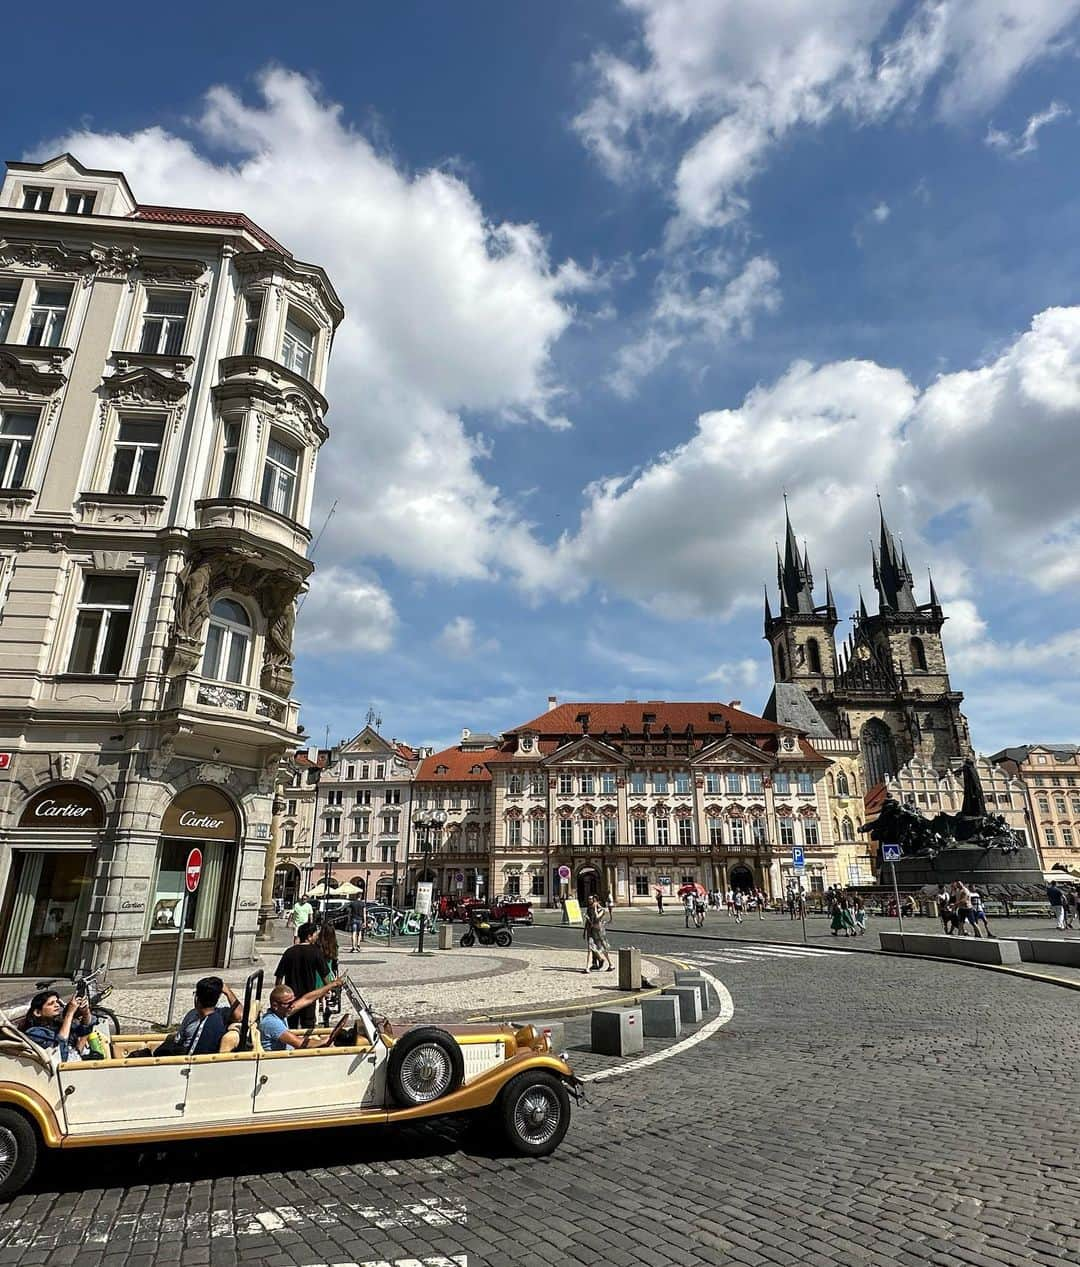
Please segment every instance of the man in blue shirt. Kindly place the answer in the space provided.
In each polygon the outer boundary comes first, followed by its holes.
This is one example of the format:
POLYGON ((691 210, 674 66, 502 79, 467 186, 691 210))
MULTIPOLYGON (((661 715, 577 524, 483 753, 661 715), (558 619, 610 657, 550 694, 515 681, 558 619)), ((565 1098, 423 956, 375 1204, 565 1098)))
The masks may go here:
POLYGON ((262 1017, 259 1024, 260 1039, 263 1050, 269 1052, 281 1051, 291 1048, 314 1048, 324 1045, 325 1039, 307 1040, 304 1035, 290 1029, 287 1020, 293 1015, 311 1007, 326 995, 342 984, 342 978, 338 978, 297 998, 289 985, 282 984, 275 987, 269 997, 269 1009, 262 1017))
POLYGON ((177 1054, 190 1055, 217 1054, 222 1037, 230 1024, 241 1019, 243 1010, 242 1003, 231 989, 219 977, 206 977, 196 984, 194 995, 195 1007, 188 1012, 181 1021, 176 1040, 177 1054), (223 992, 228 1000, 228 1006, 218 1007, 223 992))

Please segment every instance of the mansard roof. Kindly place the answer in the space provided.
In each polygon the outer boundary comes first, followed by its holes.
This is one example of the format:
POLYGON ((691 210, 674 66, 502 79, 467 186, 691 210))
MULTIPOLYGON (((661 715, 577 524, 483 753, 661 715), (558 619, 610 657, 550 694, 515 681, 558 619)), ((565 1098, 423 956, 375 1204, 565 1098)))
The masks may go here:
POLYGON ((832 733, 809 697, 800 686, 790 683, 776 683, 763 711, 763 717, 779 724, 802 731, 812 738, 833 738, 832 733))
POLYGON ((456 746, 430 755, 421 762, 414 777, 417 782, 490 782, 491 776, 486 763, 498 754, 498 749, 493 748, 480 750, 466 749, 456 746))
POLYGON ((526 723, 505 732, 511 736, 523 731, 535 733, 542 739, 587 734, 599 737, 605 734, 615 737, 621 734, 624 726, 633 737, 643 737, 647 717, 651 737, 657 740, 668 726, 674 737, 684 735, 689 726, 697 738, 727 733, 772 734, 780 730, 776 724, 727 704, 704 702, 673 702, 658 700, 628 700, 623 702, 577 702, 558 705, 526 723))

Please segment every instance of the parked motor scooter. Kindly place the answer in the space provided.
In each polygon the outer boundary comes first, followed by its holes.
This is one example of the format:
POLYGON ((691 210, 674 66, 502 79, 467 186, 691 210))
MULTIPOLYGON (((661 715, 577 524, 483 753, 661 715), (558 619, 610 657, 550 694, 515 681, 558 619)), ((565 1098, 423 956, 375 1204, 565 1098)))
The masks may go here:
POLYGON ((461 947, 470 947, 478 943, 483 946, 495 945, 501 947, 512 945, 513 938, 509 927, 503 924, 493 924, 490 920, 490 909, 473 906, 468 911, 469 927, 463 934, 460 940, 461 947))

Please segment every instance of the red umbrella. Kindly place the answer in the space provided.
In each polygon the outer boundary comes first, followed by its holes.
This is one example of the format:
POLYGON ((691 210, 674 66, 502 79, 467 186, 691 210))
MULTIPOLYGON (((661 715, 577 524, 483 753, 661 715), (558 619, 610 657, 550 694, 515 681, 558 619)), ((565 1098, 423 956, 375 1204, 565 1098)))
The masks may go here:
POLYGON ((695 882, 696 883, 684 884, 677 891, 677 897, 684 897, 690 894, 698 894, 705 896, 707 891, 703 885, 695 882))

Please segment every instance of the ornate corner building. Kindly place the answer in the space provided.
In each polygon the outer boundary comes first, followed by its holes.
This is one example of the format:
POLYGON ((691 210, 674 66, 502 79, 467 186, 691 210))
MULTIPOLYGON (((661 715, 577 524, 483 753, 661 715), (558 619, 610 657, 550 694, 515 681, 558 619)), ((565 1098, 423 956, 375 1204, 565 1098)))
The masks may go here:
POLYGON ((322 268, 301 262, 243 214, 138 204, 121 172, 91 170, 64 154, 45 163, 10 163, 0 191, 0 746, 8 755, 0 783, 0 973, 49 976, 100 963, 118 972, 157 971, 171 964, 180 930, 184 861, 193 845, 203 851, 202 884, 187 908, 184 961, 190 967, 243 963, 252 955, 279 760, 298 743, 298 704, 291 698, 294 603, 313 567, 306 556, 317 453, 328 436, 322 387, 342 306, 322 268))

